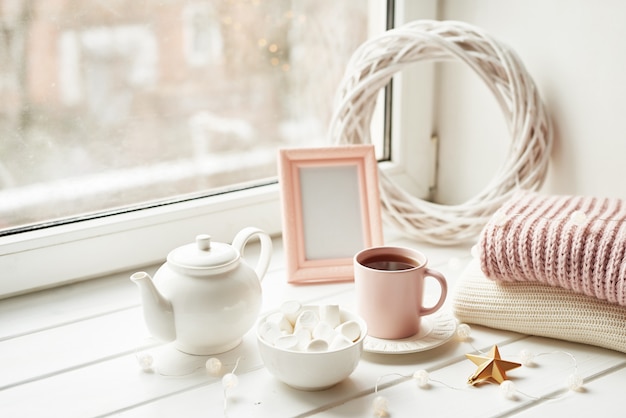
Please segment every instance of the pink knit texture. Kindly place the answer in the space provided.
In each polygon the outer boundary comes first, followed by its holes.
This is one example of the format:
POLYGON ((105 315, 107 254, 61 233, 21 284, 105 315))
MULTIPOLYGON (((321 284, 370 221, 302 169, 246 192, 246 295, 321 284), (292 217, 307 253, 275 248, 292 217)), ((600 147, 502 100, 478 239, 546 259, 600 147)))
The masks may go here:
POLYGON ((514 196, 493 215, 481 234, 478 245, 480 252, 481 270, 490 279, 504 281, 535 281, 567 289, 621 305, 626 306, 626 205, 624 201, 617 199, 576 196, 544 196, 534 192, 520 192, 514 196))

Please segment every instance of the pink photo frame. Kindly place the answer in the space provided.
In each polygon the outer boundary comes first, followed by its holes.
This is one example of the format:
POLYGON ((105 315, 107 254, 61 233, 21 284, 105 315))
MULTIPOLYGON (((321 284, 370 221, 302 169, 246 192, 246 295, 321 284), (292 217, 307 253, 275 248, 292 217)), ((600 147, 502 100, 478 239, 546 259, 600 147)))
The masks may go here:
POLYGON ((350 281, 354 280, 353 265, 353 256, 362 249, 383 244, 377 161, 373 144, 360 144, 329 147, 284 149, 279 150, 279 179, 281 192, 283 231, 283 242, 285 250, 288 283, 313 283, 350 281))

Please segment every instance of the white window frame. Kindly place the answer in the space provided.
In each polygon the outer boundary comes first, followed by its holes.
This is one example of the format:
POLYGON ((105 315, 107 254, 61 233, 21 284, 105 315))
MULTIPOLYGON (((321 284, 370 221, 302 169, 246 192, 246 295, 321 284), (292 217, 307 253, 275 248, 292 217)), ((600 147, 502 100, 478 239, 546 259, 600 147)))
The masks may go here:
MULTIPOLYGON (((198 233, 210 233, 217 241, 230 242, 237 231, 245 226, 257 226, 275 237, 281 234, 280 202, 278 184, 268 185, 162 206, 0 237, 0 297, 14 295, 61 284, 98 277, 116 272, 127 271, 162 262, 170 249, 191 242, 198 233)), ((435 163, 432 153, 431 142, 433 91, 433 77, 431 71, 420 72, 416 75, 404 74, 393 83, 393 109, 400 110, 393 113, 392 150, 391 161, 381 166, 414 194, 426 197, 430 184, 422 179, 430 179, 435 163), (402 94, 408 91, 419 91, 425 94, 402 94)), ((396 0, 395 11, 396 26, 417 18, 435 18, 438 0, 396 0)), ((369 5, 379 11, 383 1, 371 0, 369 5)))

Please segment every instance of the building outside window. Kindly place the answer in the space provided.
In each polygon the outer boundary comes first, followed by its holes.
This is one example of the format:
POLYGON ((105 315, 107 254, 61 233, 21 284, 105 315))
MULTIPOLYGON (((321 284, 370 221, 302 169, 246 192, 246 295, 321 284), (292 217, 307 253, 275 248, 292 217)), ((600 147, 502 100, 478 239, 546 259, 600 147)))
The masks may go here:
POLYGON ((2 231, 89 214, 233 187, 276 176, 276 148, 286 146, 313 146, 324 143, 335 90, 351 52, 368 37, 369 10, 363 1, 218 0, 118 1, 80 0, 1 0, 0 5, 0 39, 4 52, 0 58, 2 100, 0 107, 0 227, 2 231))

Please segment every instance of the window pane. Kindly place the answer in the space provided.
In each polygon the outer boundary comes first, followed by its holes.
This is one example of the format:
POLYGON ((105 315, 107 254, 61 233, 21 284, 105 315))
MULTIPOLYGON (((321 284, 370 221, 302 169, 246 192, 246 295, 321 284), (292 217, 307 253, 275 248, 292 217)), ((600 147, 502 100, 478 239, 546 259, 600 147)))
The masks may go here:
POLYGON ((225 190, 266 180, 276 175, 276 148, 283 146, 318 145, 324 143, 336 88, 351 52, 368 37, 369 12, 364 0, 212 0, 200 1, 164 0, 0 0, 0 233, 26 225, 197 194, 225 190))

